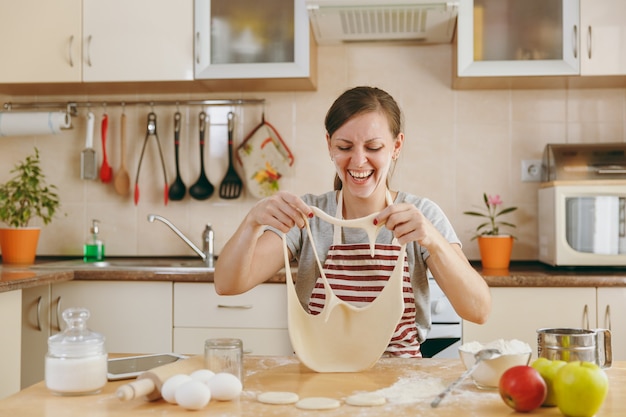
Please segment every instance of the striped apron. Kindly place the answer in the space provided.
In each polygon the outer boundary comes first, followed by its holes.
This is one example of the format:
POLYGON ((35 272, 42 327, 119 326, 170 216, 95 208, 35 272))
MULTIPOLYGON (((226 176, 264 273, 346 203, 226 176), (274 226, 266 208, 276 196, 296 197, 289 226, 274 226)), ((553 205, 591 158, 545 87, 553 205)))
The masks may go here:
MULTIPOLYGON (((370 245, 366 243, 354 244, 342 244, 341 226, 334 225, 333 243, 330 248, 323 266, 323 271, 332 290, 338 298, 356 307, 363 307, 374 301, 386 285, 401 253, 400 247, 395 240, 390 244, 384 244, 376 243, 372 257, 370 245)), ((417 337, 418 333, 415 321, 416 312, 414 295, 410 279, 409 268, 405 253, 402 286, 404 297, 404 311, 385 352, 386 356, 409 357, 421 357, 420 346, 417 337)), ((315 315, 323 311, 326 299, 324 284, 322 278, 318 276, 308 306, 310 313, 315 315)), ((338 202, 336 217, 341 217, 342 211, 342 196, 340 191, 338 202)), ((391 198, 388 194, 388 203, 391 198)))

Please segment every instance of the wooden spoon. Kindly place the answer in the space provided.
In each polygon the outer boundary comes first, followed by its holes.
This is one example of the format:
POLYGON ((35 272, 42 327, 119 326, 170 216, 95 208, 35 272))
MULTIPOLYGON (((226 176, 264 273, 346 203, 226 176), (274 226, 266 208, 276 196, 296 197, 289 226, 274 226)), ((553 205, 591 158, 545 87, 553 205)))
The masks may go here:
POLYGON ((115 176, 114 181, 114 187, 117 193, 123 196, 127 196, 130 195, 130 179, 128 171, 126 167, 126 115, 122 112, 121 121, 121 163, 120 167, 115 176))

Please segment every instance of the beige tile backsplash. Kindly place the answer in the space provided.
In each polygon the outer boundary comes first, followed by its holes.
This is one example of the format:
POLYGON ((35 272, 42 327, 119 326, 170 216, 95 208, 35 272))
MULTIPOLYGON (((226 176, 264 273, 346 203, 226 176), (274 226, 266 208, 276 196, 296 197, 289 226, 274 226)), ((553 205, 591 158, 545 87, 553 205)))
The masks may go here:
MULTIPOLYGON (((198 244, 205 223, 213 223, 218 254, 256 199, 245 195, 235 200, 220 200, 217 190, 227 166, 226 112, 233 110, 237 116, 235 139, 237 145, 260 119, 263 109, 266 119, 276 127, 295 154, 296 162, 292 173, 284 179, 283 187, 298 194, 324 192, 331 188, 334 172, 325 146, 323 120, 327 109, 339 93, 354 85, 373 85, 385 89, 397 99, 404 111, 406 142, 392 182, 393 186, 434 200, 446 211, 462 240, 469 259, 478 259, 477 245, 471 239, 477 220, 461 213, 482 204, 482 193, 500 194, 506 205, 516 205, 520 209, 507 219, 517 224, 513 258, 517 260, 537 259, 537 183, 521 182, 521 159, 540 159, 546 143, 626 141, 626 91, 621 89, 475 90, 451 90, 452 45, 416 46, 385 44, 319 46, 319 84, 316 92, 286 92, 97 97, 0 97, 0 101, 44 101, 87 100, 93 103, 126 100, 164 100, 218 98, 266 98, 266 106, 214 107, 209 109, 211 124, 205 162, 209 179, 217 189, 208 201, 197 201, 188 196, 181 202, 163 203, 163 177, 154 141, 148 143, 139 181, 140 201, 136 207, 131 196, 123 197, 116 194, 112 184, 80 180, 80 154, 85 142, 85 108, 72 121, 73 128, 56 136, 0 138, 0 181, 7 179, 13 164, 38 146, 50 182, 58 186, 62 205, 59 216, 43 230, 38 255, 80 255, 92 218, 99 218, 108 256, 162 255, 193 256, 193 252, 162 223, 148 223, 146 216, 151 212, 165 216, 198 244)), ((181 139, 181 174, 188 188, 199 177, 198 122, 199 107, 180 106, 184 121, 181 139)), ((145 137, 148 106, 127 106, 124 110, 128 116, 127 143, 128 166, 133 187, 138 158, 145 137)), ((176 107, 156 107, 158 136, 164 151, 169 184, 174 178, 173 113, 176 107)), ((120 163, 120 107, 108 105, 109 127, 107 153, 115 175, 120 163)), ((101 162, 100 123, 104 108, 95 104, 91 109, 96 115, 95 147, 101 162)))

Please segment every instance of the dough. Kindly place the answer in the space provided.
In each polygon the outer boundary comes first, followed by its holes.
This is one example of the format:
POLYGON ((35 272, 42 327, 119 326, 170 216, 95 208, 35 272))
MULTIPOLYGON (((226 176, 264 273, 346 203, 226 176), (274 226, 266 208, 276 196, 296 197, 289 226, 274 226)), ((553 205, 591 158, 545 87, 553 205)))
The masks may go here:
MULTIPOLYGON (((286 239, 283 234, 283 245, 285 260, 286 279, 288 290, 288 325, 290 338, 295 352, 301 362, 310 369, 319 372, 360 372, 373 366, 385 351, 403 314, 404 306, 403 283, 403 274, 406 245, 402 245, 397 263, 385 287, 374 301, 364 307, 356 307, 338 298, 333 292, 326 278, 314 245, 312 245, 325 289, 325 307, 319 315, 311 315, 302 307, 297 296, 290 268, 286 239)), ((365 228, 370 238, 370 246, 375 242, 376 231, 380 228, 373 225, 373 215, 358 219, 348 220, 337 219, 312 206, 314 213, 324 220, 334 224, 365 228)), ((309 239, 313 242, 310 226, 305 218, 309 239)))
POLYGON ((299 401, 299 397, 297 393, 292 392, 270 391, 262 393, 257 396, 257 401, 262 403, 279 405, 288 404, 293 404, 299 401))
POLYGON ((299 400, 296 404, 296 408, 308 410, 325 410, 337 408, 341 405, 340 401, 332 398, 322 397, 310 397, 299 400))
POLYGON ((358 393, 360 394, 355 394, 346 398, 346 404, 354 406, 375 406, 384 405, 386 402, 386 398, 380 394, 374 393, 358 393))

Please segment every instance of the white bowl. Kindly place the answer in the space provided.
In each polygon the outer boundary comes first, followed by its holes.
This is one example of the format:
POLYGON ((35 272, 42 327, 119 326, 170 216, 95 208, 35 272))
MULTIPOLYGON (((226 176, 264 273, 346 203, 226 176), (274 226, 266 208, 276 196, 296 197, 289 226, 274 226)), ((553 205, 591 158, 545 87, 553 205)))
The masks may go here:
POLYGON ((467 370, 475 363, 475 353, 482 348, 500 348, 502 355, 496 358, 481 361, 471 375, 472 378, 477 387, 485 389, 491 389, 498 388, 500 378, 505 371, 513 366, 522 365, 528 365, 531 357, 532 351, 529 345, 527 351, 521 352, 518 350, 514 352, 509 352, 506 348, 501 349, 502 343, 492 343, 477 347, 474 341, 473 343, 460 346, 459 351, 460 357, 467 370))

